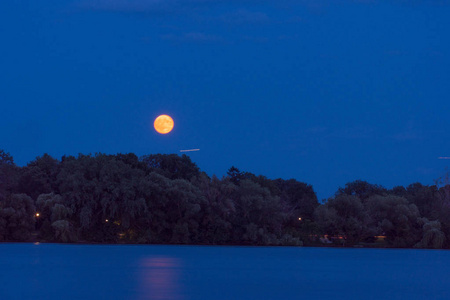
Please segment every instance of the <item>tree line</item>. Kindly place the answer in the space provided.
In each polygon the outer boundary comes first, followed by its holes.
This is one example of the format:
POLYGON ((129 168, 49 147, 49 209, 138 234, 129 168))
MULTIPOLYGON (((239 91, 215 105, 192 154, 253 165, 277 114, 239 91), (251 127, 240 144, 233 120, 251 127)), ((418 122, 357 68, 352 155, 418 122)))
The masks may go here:
POLYGON ((190 244, 237 245, 321 245, 325 243, 347 246, 415 247, 424 248, 450 248, 450 187, 445 180, 430 186, 415 183, 405 187, 399 186, 391 189, 359 180, 348 183, 321 205, 312 186, 296 180, 270 179, 231 167, 222 179, 205 174, 186 156, 157 154, 138 157, 133 153, 110 155, 105 154, 65 156, 58 160, 45 153, 22 167, 17 166, 10 154, 0 149, 0 241, 36 241, 59 242, 190 244))

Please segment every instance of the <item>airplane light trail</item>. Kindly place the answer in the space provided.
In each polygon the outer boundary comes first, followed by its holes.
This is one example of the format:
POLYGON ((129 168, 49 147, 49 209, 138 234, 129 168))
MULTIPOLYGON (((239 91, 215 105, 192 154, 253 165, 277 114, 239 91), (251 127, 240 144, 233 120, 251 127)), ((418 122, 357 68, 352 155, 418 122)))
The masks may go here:
POLYGON ((438 157, 438 159, 450 159, 450 157, 438 157))
POLYGON ((198 151, 201 149, 189 149, 185 150, 180 150, 180 152, 189 152, 198 151))

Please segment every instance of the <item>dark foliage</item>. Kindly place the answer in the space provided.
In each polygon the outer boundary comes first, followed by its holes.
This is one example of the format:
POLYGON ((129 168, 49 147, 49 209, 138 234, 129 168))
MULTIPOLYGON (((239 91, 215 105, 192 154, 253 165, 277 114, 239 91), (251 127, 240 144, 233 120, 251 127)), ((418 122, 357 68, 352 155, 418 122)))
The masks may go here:
POLYGON ((271 179, 231 167, 224 178, 210 177, 204 173, 185 155, 149 155, 139 158, 133 154, 108 155, 99 153, 94 155, 63 156, 60 161, 47 154, 37 158, 23 167, 16 166, 11 155, 0 149, 0 241, 25 241, 32 240, 66 242, 129 243, 216 244, 266 245, 317 245, 324 241, 339 245, 352 245, 356 244, 375 245, 375 241, 382 236, 384 246, 434 248, 449 247, 450 221, 450 186, 444 179, 434 186, 424 186, 417 182, 406 187, 396 187, 391 190, 363 181, 350 182, 325 203, 320 205, 312 186, 295 180, 271 179))
POLYGON ((375 184, 371 184, 365 181, 359 180, 355 180, 357 181, 350 182, 345 185, 345 188, 339 188, 336 195, 343 195, 341 194, 358 196, 363 202, 368 198, 374 195, 386 195, 387 191, 384 187, 375 184))

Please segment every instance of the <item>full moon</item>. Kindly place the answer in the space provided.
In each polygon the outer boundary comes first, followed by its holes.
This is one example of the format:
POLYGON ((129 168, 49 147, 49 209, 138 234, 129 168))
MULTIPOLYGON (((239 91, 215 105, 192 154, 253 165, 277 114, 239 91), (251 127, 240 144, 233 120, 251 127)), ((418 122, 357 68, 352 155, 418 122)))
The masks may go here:
POLYGON ((172 130, 174 126, 174 122, 172 118, 170 116, 166 115, 161 115, 157 117, 154 122, 154 127, 157 132, 161 134, 165 134, 169 133, 172 130))

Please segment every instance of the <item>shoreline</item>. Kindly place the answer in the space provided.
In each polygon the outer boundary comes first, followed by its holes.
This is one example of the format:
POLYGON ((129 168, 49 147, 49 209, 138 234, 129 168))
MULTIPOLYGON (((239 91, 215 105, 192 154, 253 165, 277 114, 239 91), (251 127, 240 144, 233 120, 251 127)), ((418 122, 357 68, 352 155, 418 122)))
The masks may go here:
POLYGON ((96 246, 102 245, 107 246, 180 246, 197 247, 195 246, 204 247, 241 247, 264 248, 270 247, 273 248, 280 248, 284 247, 295 248, 313 248, 348 249, 365 249, 408 250, 450 250, 450 249, 417 248, 405 247, 407 248, 392 247, 387 245, 379 246, 357 245, 350 246, 328 245, 309 245, 305 246, 285 245, 254 245, 232 244, 165 244, 123 243, 101 243, 89 242, 85 241, 73 243, 50 242, 46 241, 2 241, 0 244, 32 244, 36 245, 45 244, 72 245, 89 246, 89 245, 96 246))

